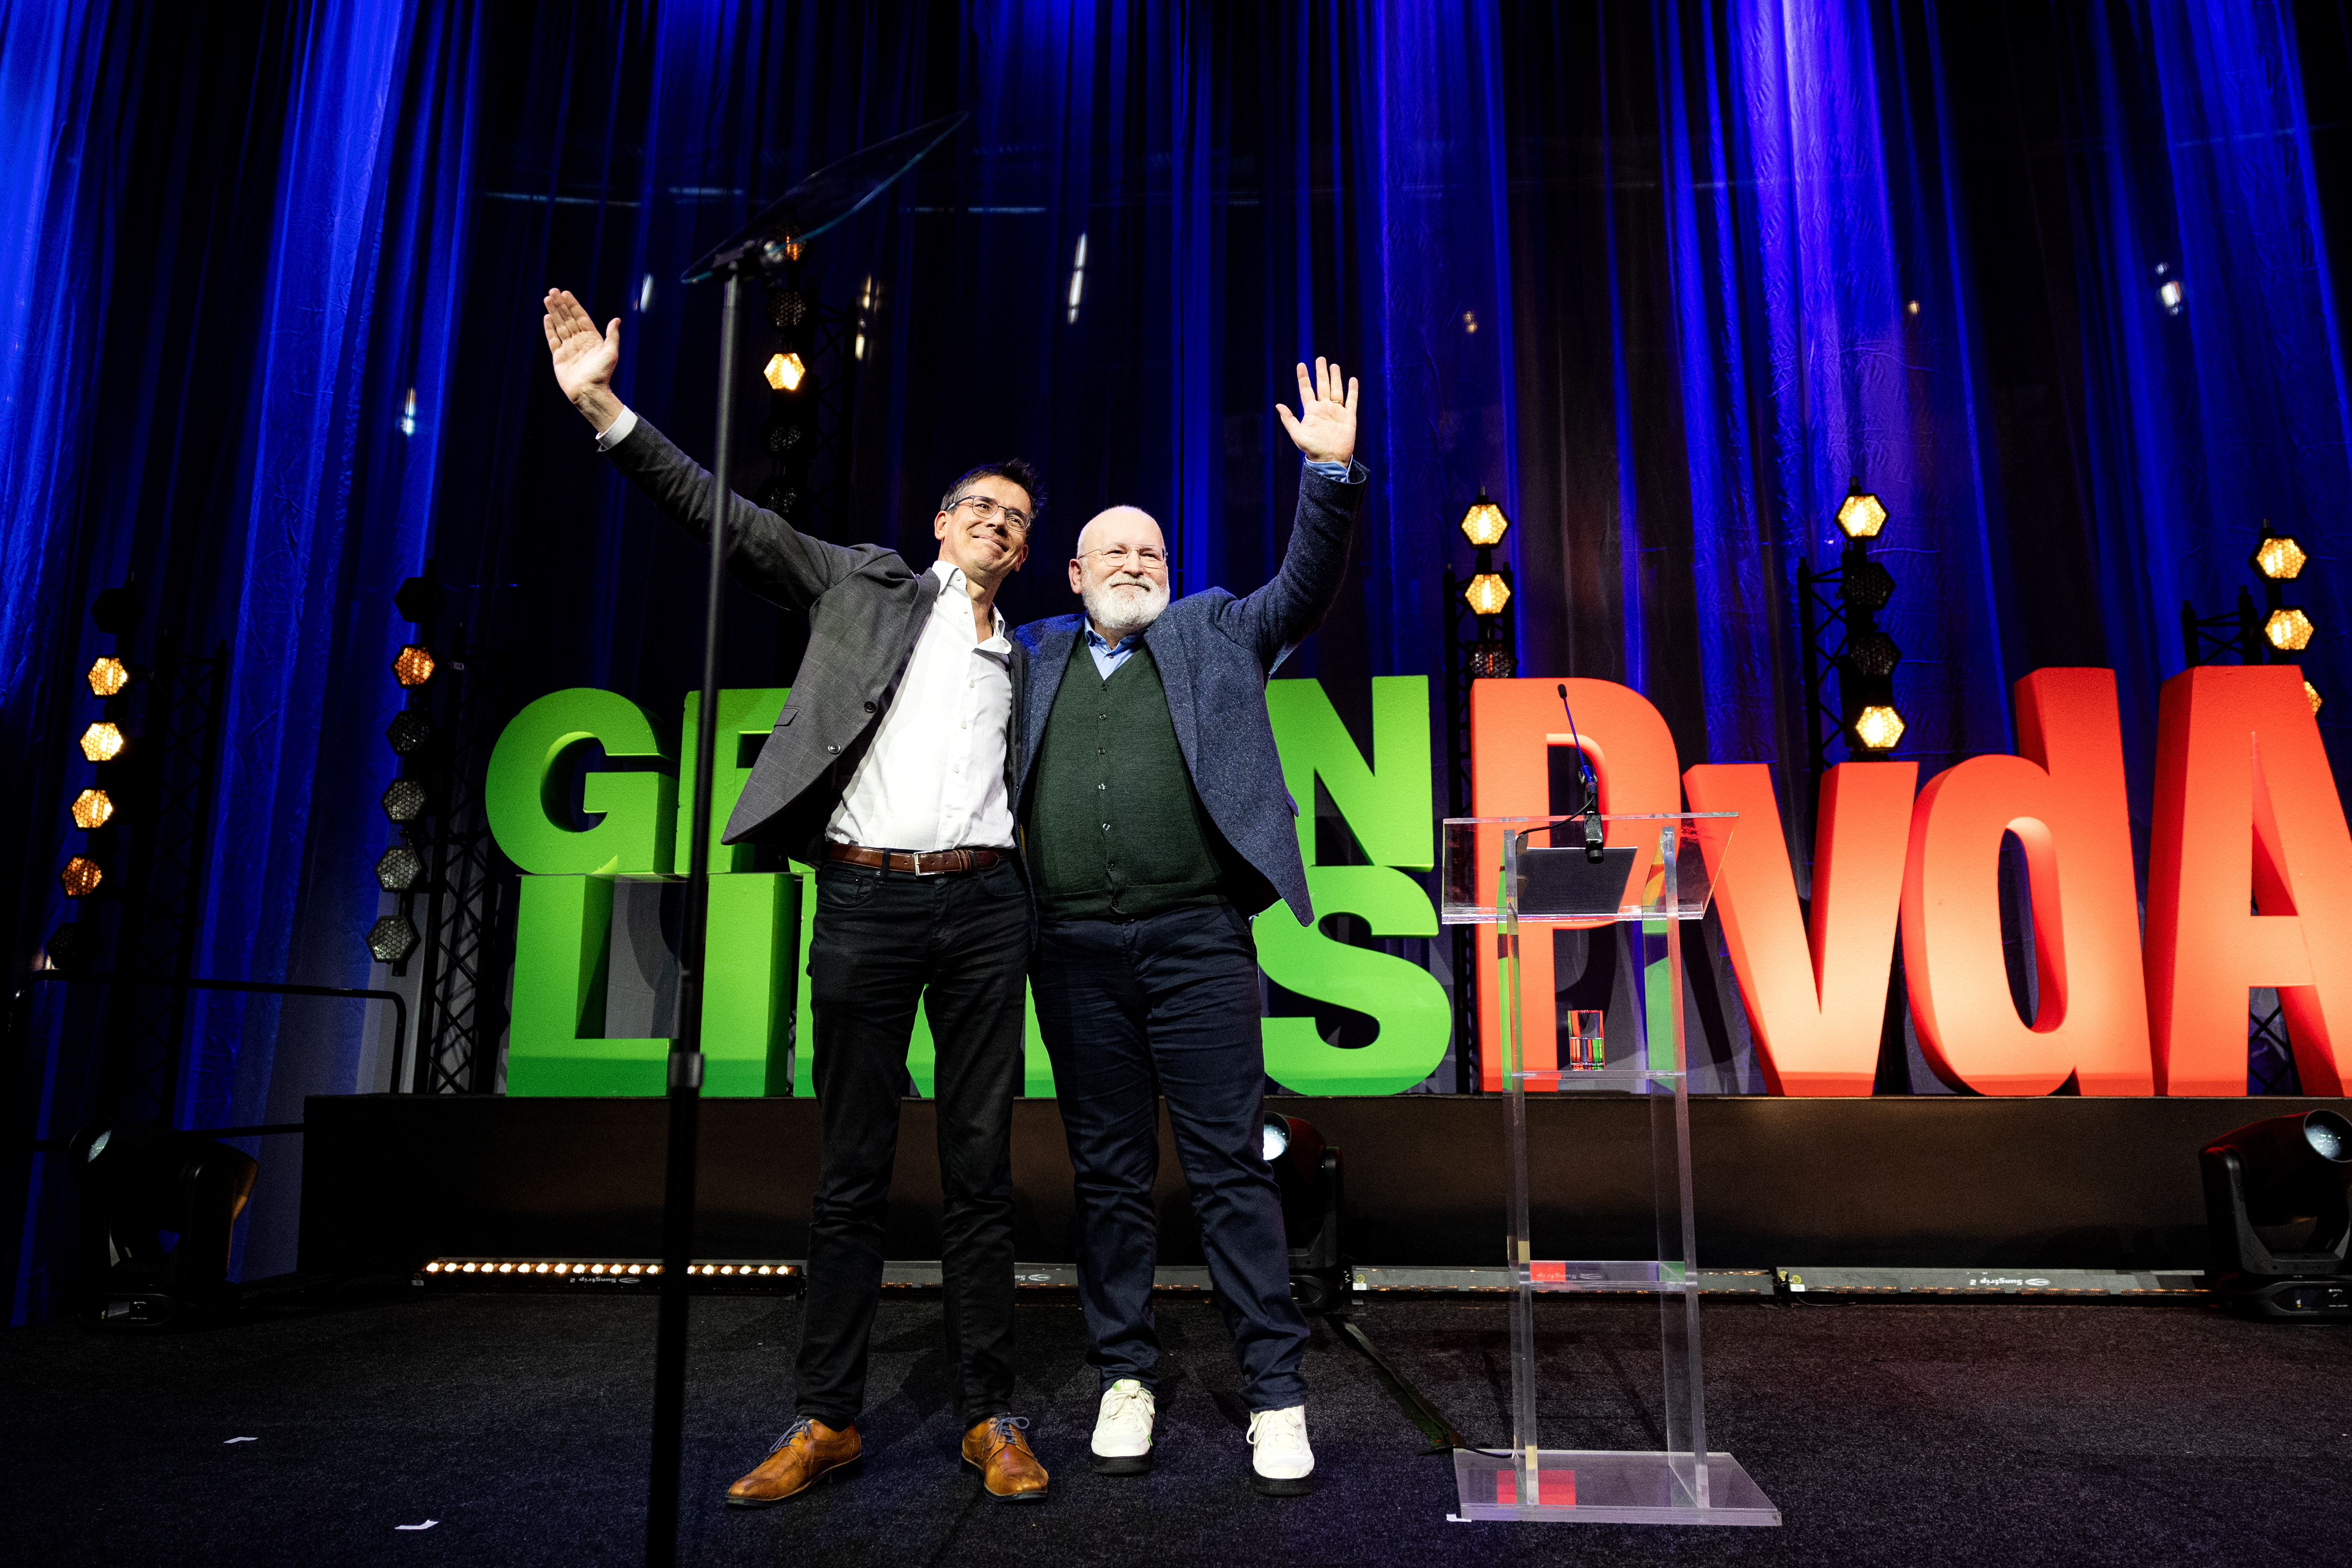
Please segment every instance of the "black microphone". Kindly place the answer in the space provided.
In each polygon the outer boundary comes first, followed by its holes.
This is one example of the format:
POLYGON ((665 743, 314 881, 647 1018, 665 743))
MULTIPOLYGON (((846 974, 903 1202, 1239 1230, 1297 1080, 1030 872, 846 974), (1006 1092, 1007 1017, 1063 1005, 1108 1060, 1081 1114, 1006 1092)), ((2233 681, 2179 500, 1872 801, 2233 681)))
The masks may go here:
POLYGON ((1581 731, 1576 725, 1564 682, 1556 686, 1576 747, 1583 788, 1583 804, 1578 815, 1582 818, 1585 857, 1589 863, 1599 864, 1604 859, 1604 829, 1600 815, 1597 777, 1581 746, 1581 731))

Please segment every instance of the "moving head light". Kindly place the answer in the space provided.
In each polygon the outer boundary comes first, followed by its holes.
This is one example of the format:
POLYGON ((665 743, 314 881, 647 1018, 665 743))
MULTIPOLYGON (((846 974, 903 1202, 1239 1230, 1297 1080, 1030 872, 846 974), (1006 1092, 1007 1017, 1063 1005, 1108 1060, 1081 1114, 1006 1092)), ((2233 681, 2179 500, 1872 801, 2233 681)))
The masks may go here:
POLYGON ((83 1187, 84 1212, 76 1308, 106 1328, 152 1328, 168 1323, 191 1308, 234 1304, 238 1290, 227 1279, 233 1228, 253 1189, 258 1163, 242 1151, 202 1135, 158 1127, 99 1123, 85 1129, 69 1145, 69 1160, 83 1187))
POLYGON ((2212 1142, 2200 1154, 2209 1229, 2209 1285, 2231 1310, 2276 1321, 2352 1321, 2352 1272, 2347 1267, 2352 1226, 2346 1189, 2352 1181, 2352 1121, 2336 1111, 2320 1110, 2281 1116, 2242 1127, 2212 1142))

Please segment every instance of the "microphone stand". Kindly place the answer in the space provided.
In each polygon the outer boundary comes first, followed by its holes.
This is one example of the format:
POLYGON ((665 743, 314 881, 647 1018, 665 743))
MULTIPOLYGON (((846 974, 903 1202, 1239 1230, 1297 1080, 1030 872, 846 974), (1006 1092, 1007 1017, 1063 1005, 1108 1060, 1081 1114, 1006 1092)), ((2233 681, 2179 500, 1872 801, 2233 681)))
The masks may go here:
POLYGON ((1584 751, 1583 737, 1575 721, 1564 682, 1555 687, 1570 726, 1571 739, 1577 752, 1582 789, 1582 804, 1578 816, 1582 820, 1584 857, 1589 863, 1599 864, 1604 859, 1605 832, 1600 812, 1597 777, 1584 751))
POLYGON ((699 1099, 705 1060, 700 1051, 706 926, 711 852, 710 817, 721 644, 739 307, 745 258, 728 267, 723 280, 703 658, 691 785, 688 875, 679 955, 678 1030, 667 1059, 667 1128, 662 1258, 658 1292, 654 1424, 645 1560, 653 1568, 670 1568, 677 1557, 699 1099))

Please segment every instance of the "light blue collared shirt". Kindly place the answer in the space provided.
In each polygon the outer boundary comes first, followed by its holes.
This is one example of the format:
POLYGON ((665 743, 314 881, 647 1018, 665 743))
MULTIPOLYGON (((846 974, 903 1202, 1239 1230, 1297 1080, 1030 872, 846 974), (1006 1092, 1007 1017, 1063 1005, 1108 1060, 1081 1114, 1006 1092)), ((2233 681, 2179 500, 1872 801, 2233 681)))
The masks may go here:
POLYGON ((1115 647, 1107 643, 1088 620, 1083 626, 1085 641, 1100 678, 1105 681, 1142 646, 1144 632, 1139 631, 1125 637, 1115 647))
MULTIPOLYGON (((1085 642, 1101 679, 1106 681, 1141 647, 1144 634, 1141 630, 1130 635, 1113 647, 1096 631, 1090 621, 1082 622, 1085 642)), ((1307 469, 1334 482, 1349 482, 1357 467, 1353 462, 1308 460, 1304 465, 1307 469)))

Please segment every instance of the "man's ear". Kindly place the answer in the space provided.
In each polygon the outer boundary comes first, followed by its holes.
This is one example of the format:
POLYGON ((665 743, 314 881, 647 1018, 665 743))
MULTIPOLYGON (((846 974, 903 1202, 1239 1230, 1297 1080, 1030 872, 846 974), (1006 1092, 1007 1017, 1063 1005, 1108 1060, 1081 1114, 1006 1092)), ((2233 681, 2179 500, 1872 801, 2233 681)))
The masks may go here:
POLYGON ((1068 578, 1070 588, 1074 594, 1082 594, 1081 563, 1074 558, 1068 564, 1068 578))
POLYGON ((934 539, 943 540, 948 531, 950 514, 943 510, 935 514, 934 539))

